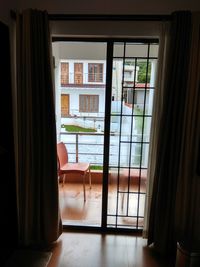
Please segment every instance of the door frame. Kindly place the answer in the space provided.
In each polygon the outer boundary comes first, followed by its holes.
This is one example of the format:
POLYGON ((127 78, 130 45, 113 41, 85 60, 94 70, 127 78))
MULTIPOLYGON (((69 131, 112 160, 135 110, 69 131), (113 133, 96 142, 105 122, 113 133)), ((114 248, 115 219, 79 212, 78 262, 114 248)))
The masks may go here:
POLYGON ((107 44, 106 65, 106 83, 105 106, 105 124, 106 126, 104 132, 104 144, 103 167, 103 174, 102 191, 102 195, 101 226, 70 225, 63 225, 63 229, 68 231, 69 230, 94 232, 107 233, 132 233, 141 235, 143 230, 141 229, 117 228, 107 227, 108 199, 108 186, 109 164, 110 142, 110 127, 112 95, 112 77, 113 55, 113 48, 115 42, 122 42, 155 43, 159 43, 159 38, 150 38, 146 37, 140 38, 133 38, 135 37, 129 38, 121 37, 111 38, 107 37, 107 38, 98 37, 94 38, 89 37, 61 37, 57 36, 52 38, 52 42, 66 41, 67 42, 73 41, 80 42, 102 42, 107 44))

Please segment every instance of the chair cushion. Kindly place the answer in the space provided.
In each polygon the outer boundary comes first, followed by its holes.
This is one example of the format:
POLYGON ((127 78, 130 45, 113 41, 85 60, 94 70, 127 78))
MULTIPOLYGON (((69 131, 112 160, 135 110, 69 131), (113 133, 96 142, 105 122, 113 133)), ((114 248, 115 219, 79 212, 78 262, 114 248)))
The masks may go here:
POLYGON ((60 174, 71 173, 78 173, 83 174, 89 170, 89 165, 90 167, 89 163, 83 163, 79 162, 81 163, 67 163, 63 165, 60 169, 60 174))

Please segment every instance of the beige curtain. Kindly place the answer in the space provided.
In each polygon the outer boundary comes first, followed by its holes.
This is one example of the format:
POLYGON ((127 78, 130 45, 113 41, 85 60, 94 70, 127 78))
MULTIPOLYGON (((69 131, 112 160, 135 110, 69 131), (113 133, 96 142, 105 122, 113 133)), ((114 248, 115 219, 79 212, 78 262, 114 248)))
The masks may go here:
MULTIPOLYGON (((178 166, 177 185, 176 195, 174 203, 175 210, 174 215, 174 234, 176 239, 184 249, 194 252, 199 252, 200 244, 200 188, 200 104, 200 13, 192 13, 192 39, 190 53, 190 61, 188 64, 188 70, 187 74, 188 78, 186 94, 185 98, 186 100, 184 109, 183 126, 182 134, 178 137, 181 139, 180 156, 180 161, 178 166)), ((164 85, 163 83, 166 79, 167 59, 170 53, 168 39, 169 41, 170 33, 166 27, 166 23, 163 24, 160 39, 160 49, 158 69, 158 82, 157 87, 158 89, 155 96, 155 106, 152 127, 152 142, 150 157, 149 174, 146 204, 145 223, 143 235, 145 238, 148 237, 150 211, 153 189, 154 174, 156 165, 157 153, 158 130, 160 125, 160 118, 163 108, 163 93, 164 85)), ((164 224, 160 227, 164 229, 164 224)), ((177 149, 174 145, 174 151, 177 149)))
POLYGON ((175 255, 176 249, 176 242, 177 238, 175 230, 175 209, 177 194, 177 180, 179 172, 181 153, 182 139, 184 128, 184 114, 186 101, 189 64, 190 43, 191 35, 191 13, 186 11, 172 13, 172 21, 170 22, 168 54, 164 63, 165 64, 165 74, 163 78, 163 104, 160 113, 160 122, 158 130, 156 146, 155 163, 153 173, 153 189, 149 217, 148 240, 148 245, 152 244, 156 250, 162 254, 171 255, 175 255))
POLYGON ((178 233, 178 241, 187 249, 189 248, 194 251, 200 251, 200 174, 198 171, 200 164, 200 94, 200 13, 194 13, 192 16, 192 41, 189 68, 189 77, 187 87, 186 104, 184 114, 184 130, 182 136, 181 158, 177 186, 176 211, 176 229, 178 233))
POLYGON ((152 118, 151 135, 149 154, 149 161, 147 183, 147 187, 145 203, 144 227, 143 230, 143 237, 147 239, 148 233, 149 223, 150 209, 152 197, 153 190, 154 174, 156 165, 157 151, 157 144, 162 110, 163 110, 164 92, 164 83, 166 74, 166 70, 167 66, 166 61, 169 51, 168 52, 169 46, 169 30, 170 22, 164 22, 160 25, 159 42, 159 51, 157 68, 156 73, 156 83, 154 97, 153 113, 152 118))
POLYGON ((49 33, 48 16, 46 12, 34 10, 26 10, 17 16, 17 28, 16 32, 17 44, 16 56, 17 67, 17 135, 18 149, 17 153, 18 169, 17 188, 18 208, 19 236, 20 244, 24 246, 36 246, 47 245, 57 240, 62 231, 59 211, 58 194, 57 167, 55 114, 54 107, 53 92, 52 73, 51 62, 52 58, 51 53, 51 42, 49 33))

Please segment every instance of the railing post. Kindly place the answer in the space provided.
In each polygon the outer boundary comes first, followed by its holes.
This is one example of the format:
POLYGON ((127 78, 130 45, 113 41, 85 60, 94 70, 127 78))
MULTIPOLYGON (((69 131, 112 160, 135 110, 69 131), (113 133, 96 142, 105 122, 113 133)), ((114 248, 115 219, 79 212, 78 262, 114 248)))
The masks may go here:
POLYGON ((78 134, 76 132, 76 163, 78 163, 78 134))

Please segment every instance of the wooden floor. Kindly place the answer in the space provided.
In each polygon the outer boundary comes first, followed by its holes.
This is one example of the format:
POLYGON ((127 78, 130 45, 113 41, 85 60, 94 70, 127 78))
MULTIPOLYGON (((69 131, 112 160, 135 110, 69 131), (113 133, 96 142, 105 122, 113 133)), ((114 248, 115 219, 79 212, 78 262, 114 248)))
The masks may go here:
MULTIPOLYGON (((52 248, 52 257, 47 267, 173 267, 174 265, 168 261, 161 260, 147 245, 147 240, 139 236, 115 234, 88 233, 80 232, 71 232, 63 232, 59 239, 52 248)), ((102 186, 99 184, 93 184, 91 191, 87 185, 86 194, 87 198, 86 202, 83 201, 83 191, 82 184, 74 184, 66 183, 64 187, 59 186, 60 207, 63 223, 67 222, 69 224, 75 225, 79 224, 86 225, 101 225, 102 186)), ((113 204, 116 200, 113 198, 115 189, 111 186, 109 190, 108 202, 110 203, 108 208, 112 211, 113 204)))
POLYGON ((88 233, 77 233, 67 232, 62 234, 52 249, 52 257, 47 267, 170 267, 174 266, 171 262, 159 259, 152 250, 146 246, 146 240, 141 237, 122 235, 108 235, 88 233))

